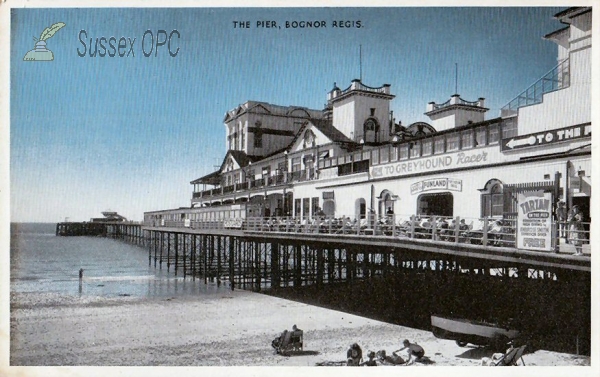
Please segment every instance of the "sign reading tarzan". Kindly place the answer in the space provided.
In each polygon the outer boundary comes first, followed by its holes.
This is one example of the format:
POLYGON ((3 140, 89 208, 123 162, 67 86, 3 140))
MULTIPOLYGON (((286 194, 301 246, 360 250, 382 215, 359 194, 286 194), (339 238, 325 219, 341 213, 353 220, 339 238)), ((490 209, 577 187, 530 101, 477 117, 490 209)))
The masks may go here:
POLYGON ((518 197, 517 242, 517 247, 524 249, 552 251, 552 194, 541 191, 533 191, 529 192, 519 193, 518 197))

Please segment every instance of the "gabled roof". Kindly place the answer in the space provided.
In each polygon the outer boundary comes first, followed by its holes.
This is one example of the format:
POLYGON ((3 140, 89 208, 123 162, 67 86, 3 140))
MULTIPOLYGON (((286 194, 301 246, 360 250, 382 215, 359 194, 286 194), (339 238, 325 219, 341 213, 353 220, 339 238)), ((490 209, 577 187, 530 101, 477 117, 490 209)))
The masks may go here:
POLYGON ((244 151, 238 150, 229 150, 225 157, 221 166, 221 170, 222 170, 227 159, 227 156, 231 155, 235 160, 241 168, 248 166, 249 162, 253 162, 257 160, 258 158, 254 156, 248 156, 244 151))
POLYGON ((189 183, 192 184, 196 184, 200 183, 209 184, 215 185, 220 183, 220 171, 216 171, 209 174, 194 180, 189 183))
POLYGON ((352 143, 353 141, 332 125, 331 120, 323 119, 310 119, 309 121, 321 132, 333 142, 352 143))
POLYGON ((248 166, 252 162, 257 161, 263 157, 249 156, 243 151, 237 150, 229 150, 224 157, 221 165, 218 171, 213 172, 190 182, 192 184, 202 183, 209 184, 220 184, 220 179, 221 173, 230 155, 238 164, 242 168, 248 166))

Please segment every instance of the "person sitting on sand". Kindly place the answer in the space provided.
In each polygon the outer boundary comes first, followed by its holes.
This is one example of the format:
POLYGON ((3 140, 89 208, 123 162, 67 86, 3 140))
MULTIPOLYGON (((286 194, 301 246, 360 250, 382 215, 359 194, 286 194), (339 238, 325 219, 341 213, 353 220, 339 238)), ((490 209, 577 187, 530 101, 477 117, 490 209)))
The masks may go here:
POLYGON ((354 342, 350 347, 347 352, 347 365, 350 366, 359 366, 362 360, 362 350, 358 344, 354 342))
POLYGON ((423 357, 425 353, 422 347, 415 343, 410 343, 408 339, 405 339, 403 342, 404 347, 394 352, 398 352, 407 349, 408 358, 406 361, 405 365, 410 365, 414 363, 414 361, 418 361, 423 357))
POLYGON ((400 356, 395 353, 397 352, 393 352, 391 356, 387 355, 385 350, 381 350, 377 352, 377 357, 379 361, 383 364, 400 365, 405 364, 405 360, 400 356))
POLYGON ((371 351, 370 351, 367 356, 368 356, 368 360, 360 364, 360 366, 377 366, 377 363, 375 359, 375 352, 371 351))

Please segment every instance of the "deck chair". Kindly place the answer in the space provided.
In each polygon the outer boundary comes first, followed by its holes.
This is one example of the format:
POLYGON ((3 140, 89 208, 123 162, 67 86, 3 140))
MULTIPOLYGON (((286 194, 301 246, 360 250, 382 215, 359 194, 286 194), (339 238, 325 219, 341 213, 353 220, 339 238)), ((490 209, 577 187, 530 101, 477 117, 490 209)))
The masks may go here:
POLYGON ((522 358, 526 345, 514 348, 509 351, 501 358, 494 363, 495 366, 516 366, 520 358, 524 367, 525 363, 522 358))

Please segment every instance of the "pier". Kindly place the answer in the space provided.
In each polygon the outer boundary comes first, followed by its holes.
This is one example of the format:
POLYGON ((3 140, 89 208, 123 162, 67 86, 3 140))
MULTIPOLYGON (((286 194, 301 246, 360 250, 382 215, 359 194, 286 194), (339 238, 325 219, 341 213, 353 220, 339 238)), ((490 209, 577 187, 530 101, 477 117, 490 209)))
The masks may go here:
MULTIPOLYGON (((157 226, 142 224, 103 224, 106 229, 98 234, 144 247, 148 250, 148 264, 157 268, 165 268, 176 275, 241 289, 278 295, 388 321, 425 329, 430 328, 429 315, 433 313, 449 313, 453 315, 517 321, 521 327, 541 337, 553 335, 543 344, 570 353, 589 353, 591 321, 591 258, 554 253, 529 251, 490 243, 486 245, 459 242, 460 236, 450 241, 433 236, 429 239, 415 237, 414 231, 406 237, 400 234, 386 235, 382 230, 343 234, 314 232, 295 232, 290 229, 268 227, 262 222, 237 229, 224 228, 224 223, 205 224, 201 227, 157 226)), ((82 227, 59 225, 67 235, 82 227)))

